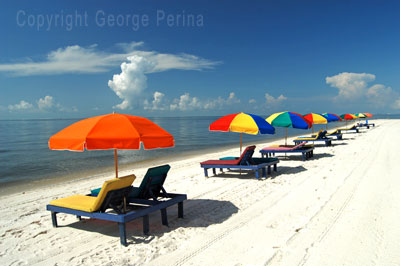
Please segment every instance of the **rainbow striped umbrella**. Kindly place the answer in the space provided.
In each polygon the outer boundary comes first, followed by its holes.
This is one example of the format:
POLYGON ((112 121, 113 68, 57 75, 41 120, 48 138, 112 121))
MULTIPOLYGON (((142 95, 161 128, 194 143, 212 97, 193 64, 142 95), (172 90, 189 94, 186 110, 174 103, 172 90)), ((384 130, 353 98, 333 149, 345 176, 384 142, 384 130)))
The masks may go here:
POLYGON ((347 121, 350 120, 357 119, 357 117, 355 115, 351 114, 342 114, 340 117, 346 121, 346 127, 347 125, 347 121))
POLYGON ((311 122, 310 122, 301 115, 297 113, 285 111, 285 112, 274 113, 267 118, 266 121, 272 125, 272 126, 285 127, 285 145, 287 145, 287 128, 289 127, 303 129, 309 129, 311 126, 311 122))
POLYGON ((345 120, 348 120, 357 119, 357 117, 355 115, 351 114, 343 114, 339 117, 345 120))
MULTIPOLYGON (((328 122, 329 124, 329 122, 342 121, 342 120, 338 115, 331 113, 323 113, 322 115, 327 118, 328 122)), ((328 125, 326 125, 326 129, 328 130, 328 125)))
POLYGON ((313 125, 316 124, 327 124, 329 122, 327 118, 320 114, 314 113, 309 113, 309 114, 302 116, 305 118, 309 121, 311 122, 312 126, 312 132, 314 132, 313 129, 313 125))
POLYGON ((232 114, 224 116, 213 122, 209 127, 209 131, 221 131, 228 132, 228 131, 241 133, 240 146, 240 155, 242 151, 242 139, 243 133, 251 134, 255 135, 260 133, 261 134, 274 134, 276 129, 272 126, 261 117, 253 114, 241 113, 235 113, 237 114, 232 114))
POLYGON ((373 115, 369 113, 362 113, 368 117, 373 117, 373 115))
POLYGON ((367 116, 363 113, 358 113, 354 115, 357 117, 360 118, 366 118, 367 116))
POLYGON ((336 115, 337 114, 329 113, 323 113, 322 115, 327 118, 328 122, 341 121, 342 119, 342 118, 336 115))

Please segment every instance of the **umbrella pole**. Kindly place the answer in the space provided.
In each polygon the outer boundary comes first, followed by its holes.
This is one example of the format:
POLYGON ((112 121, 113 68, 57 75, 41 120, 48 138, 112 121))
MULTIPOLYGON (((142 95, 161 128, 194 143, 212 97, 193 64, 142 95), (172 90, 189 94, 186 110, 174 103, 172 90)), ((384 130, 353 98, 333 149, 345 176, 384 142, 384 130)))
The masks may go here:
POLYGON ((285 129, 285 146, 287 146, 287 126, 285 129))
POLYGON ((115 164, 115 175, 117 179, 118 177, 118 162, 117 153, 117 149, 114 149, 115 164))
POLYGON ((312 126, 312 133, 314 133, 313 123, 312 126))
POLYGON ((241 131, 240 144, 240 153, 239 158, 241 156, 242 152, 242 138, 243 134, 241 131))
MULTIPOLYGON (((241 131, 240 144, 240 153, 239 158, 241 156, 242 152, 242 138, 243 134, 241 131)), ((240 176, 241 174, 241 168, 240 170, 240 176)))

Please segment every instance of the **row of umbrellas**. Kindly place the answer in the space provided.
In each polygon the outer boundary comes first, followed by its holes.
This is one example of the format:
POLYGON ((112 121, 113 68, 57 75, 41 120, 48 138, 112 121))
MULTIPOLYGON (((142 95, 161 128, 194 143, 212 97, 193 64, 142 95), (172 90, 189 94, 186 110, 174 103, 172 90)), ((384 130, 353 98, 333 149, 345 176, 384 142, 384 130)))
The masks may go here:
POLYGON ((354 119, 372 117, 372 114, 368 113, 348 114, 344 114, 340 116, 330 113, 316 114, 318 113, 311 113, 304 116, 297 113, 285 111, 285 112, 274 113, 264 120, 264 119, 256 115, 244 113, 233 114, 222 117, 214 122, 209 127, 210 131, 228 131, 241 133, 240 150, 240 154, 242 149, 242 137, 243 133, 252 134, 274 134, 275 130, 274 127, 285 127, 285 145, 287 145, 287 128, 307 129, 312 128, 314 124, 326 124, 330 122, 346 120, 345 121, 354 119))
MULTIPOLYGON (((174 146, 174 139, 172 135, 153 122, 145 118, 136 116, 113 113, 114 114, 103 115, 85 119, 77 122, 65 128, 54 135, 49 140, 49 148, 53 150, 66 150, 73 151, 96 150, 114 150, 115 166, 115 177, 118 178, 118 149, 140 149, 142 145, 144 149, 166 148, 174 146)), ((287 127, 306 129, 313 127, 313 124, 323 124, 334 121, 346 120, 373 116, 368 113, 360 113, 355 115, 349 114, 345 114, 340 117, 334 114, 327 113, 323 114, 317 114, 313 113, 303 116, 299 114, 291 112, 280 112, 272 115, 265 119, 259 116, 251 114, 243 113, 232 114, 222 117, 214 122, 209 127, 210 131, 229 131, 241 133, 240 154, 242 147, 242 139, 243 133, 252 134, 275 134, 275 126, 286 128, 285 145, 287 140, 287 127)))

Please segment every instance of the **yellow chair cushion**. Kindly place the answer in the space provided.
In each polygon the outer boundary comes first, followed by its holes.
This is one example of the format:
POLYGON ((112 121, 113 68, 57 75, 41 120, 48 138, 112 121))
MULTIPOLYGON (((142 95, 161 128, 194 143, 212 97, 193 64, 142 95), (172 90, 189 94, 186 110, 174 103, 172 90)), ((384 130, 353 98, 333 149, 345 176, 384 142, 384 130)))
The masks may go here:
POLYGON ((101 206, 106 196, 109 191, 131 186, 136 177, 135 175, 131 175, 123 177, 113 179, 111 180, 105 181, 97 197, 88 196, 80 195, 76 195, 72 196, 51 201, 50 204, 51 205, 67 208, 89 212, 94 212, 98 210, 101 206))

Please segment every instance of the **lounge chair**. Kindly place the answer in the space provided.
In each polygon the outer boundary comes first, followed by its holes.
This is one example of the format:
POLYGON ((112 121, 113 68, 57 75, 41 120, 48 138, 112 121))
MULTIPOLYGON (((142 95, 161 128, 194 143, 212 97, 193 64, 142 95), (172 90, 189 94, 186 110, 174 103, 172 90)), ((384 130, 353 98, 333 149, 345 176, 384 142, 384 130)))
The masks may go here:
POLYGON ((366 127, 368 130, 370 127, 371 126, 375 127, 375 124, 373 123, 359 123, 355 125, 360 128, 362 127, 366 127))
POLYGON ((262 176, 266 178, 266 169, 270 175, 271 171, 271 166, 273 166, 275 172, 277 170, 277 163, 280 161, 276 158, 253 158, 254 151, 256 146, 248 146, 243 152, 239 158, 228 160, 211 160, 205 161, 200 163, 201 167, 204 168, 204 172, 206 177, 208 177, 208 169, 212 169, 215 176, 216 174, 216 169, 220 168, 221 172, 223 168, 230 169, 237 169, 254 170, 257 180, 259 177, 259 170, 262 169, 262 176))
POLYGON ((149 214, 156 211, 161 210, 162 222, 164 225, 168 225, 166 213, 166 208, 173 205, 178 204, 178 217, 183 219, 183 201, 187 199, 186 194, 180 194, 166 193, 165 189, 158 186, 161 191, 157 191, 157 186, 154 181, 157 177, 148 177, 146 184, 143 188, 141 195, 152 195, 156 198, 152 200, 145 199, 147 196, 143 198, 132 198, 132 183, 135 178, 134 174, 129 176, 123 177, 106 181, 98 192, 97 196, 91 194, 86 196, 78 195, 52 201, 47 206, 47 210, 51 211, 53 226, 58 227, 57 222, 56 213, 64 213, 76 215, 80 220, 82 216, 98 219, 117 222, 119 226, 121 244, 127 246, 125 224, 137 218, 143 217, 143 230, 144 234, 148 234, 149 230, 149 214), (114 211, 108 211, 111 207, 114 211), (158 197, 162 197, 159 201, 158 197))
POLYGON ((340 133, 343 133, 343 131, 347 132, 348 131, 355 131, 355 133, 359 133, 359 129, 355 126, 357 125, 353 125, 352 127, 344 128, 340 128, 336 130, 340 133))
MULTIPOLYGON (((342 140, 343 138, 343 134, 341 133, 337 130, 334 131, 329 133, 327 132, 325 136, 328 137, 336 137, 337 140, 342 140)), ((317 135, 312 135, 312 137, 314 137, 317 135)))
POLYGON ((266 157, 270 157, 275 156, 276 153, 301 153, 303 161, 313 156, 313 153, 314 147, 309 145, 305 146, 306 142, 302 142, 302 143, 292 147, 285 146, 281 147, 272 146, 263 148, 260 152, 263 158, 266 157))
POLYGON ((320 130, 317 134, 311 137, 299 137, 296 139, 292 141, 294 141, 296 145, 301 143, 304 142, 325 142, 326 147, 327 146, 331 146, 332 145, 332 141, 331 139, 326 137, 326 133, 328 133, 324 130, 320 130))

